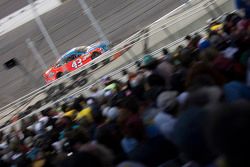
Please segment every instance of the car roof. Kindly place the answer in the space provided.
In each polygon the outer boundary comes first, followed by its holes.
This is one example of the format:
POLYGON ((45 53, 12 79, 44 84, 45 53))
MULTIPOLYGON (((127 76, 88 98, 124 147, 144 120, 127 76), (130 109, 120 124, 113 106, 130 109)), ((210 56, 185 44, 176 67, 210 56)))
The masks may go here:
POLYGON ((58 62, 62 60, 62 59, 66 59, 67 57, 71 55, 75 52, 77 51, 75 50, 77 49, 73 48, 71 49, 62 55, 56 62, 58 62))
POLYGON ((76 52, 76 48, 73 48, 71 49, 61 56, 61 58, 65 58, 69 56, 70 55, 71 55, 76 52))
MULTIPOLYGON (((75 53, 78 53, 77 48, 80 48, 78 47, 74 47, 76 48, 73 48, 68 51, 61 56, 57 61, 58 62, 61 60, 66 58, 71 55, 75 53)), ((94 48, 101 44, 103 42, 100 41, 95 43, 94 43, 88 46, 86 46, 84 47, 89 48, 90 50, 90 48, 94 48)), ((80 46, 81 47, 83 47, 85 46, 80 46)))

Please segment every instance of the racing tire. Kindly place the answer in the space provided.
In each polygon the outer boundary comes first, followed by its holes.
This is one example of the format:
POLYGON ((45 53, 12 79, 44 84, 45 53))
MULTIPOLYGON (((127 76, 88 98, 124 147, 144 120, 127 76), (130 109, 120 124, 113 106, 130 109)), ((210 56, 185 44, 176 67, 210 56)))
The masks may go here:
POLYGON ((91 58, 92 60, 100 56, 102 54, 98 52, 93 52, 91 56, 91 58))
POLYGON ((62 72, 58 72, 60 73, 57 73, 56 77, 57 79, 62 77, 64 74, 62 72))
MULTIPOLYGON (((102 54, 98 52, 93 52, 91 56, 92 61, 93 60, 100 56, 102 54)), ((97 68, 98 66, 98 64, 94 64, 96 65, 91 65, 91 70, 93 70, 97 68)))

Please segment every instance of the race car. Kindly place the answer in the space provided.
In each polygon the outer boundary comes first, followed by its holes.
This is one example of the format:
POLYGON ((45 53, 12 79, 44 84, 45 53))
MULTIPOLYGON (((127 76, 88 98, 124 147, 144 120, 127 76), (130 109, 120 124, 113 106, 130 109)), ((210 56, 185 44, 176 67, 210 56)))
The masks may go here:
POLYGON ((49 83, 61 77, 65 74, 69 72, 73 71, 83 66, 87 63, 91 61, 99 56, 103 53, 109 50, 109 42, 107 41, 102 41, 93 44, 89 46, 82 46, 76 47, 70 50, 60 57, 54 65, 46 71, 43 75, 44 78, 46 83, 49 83))

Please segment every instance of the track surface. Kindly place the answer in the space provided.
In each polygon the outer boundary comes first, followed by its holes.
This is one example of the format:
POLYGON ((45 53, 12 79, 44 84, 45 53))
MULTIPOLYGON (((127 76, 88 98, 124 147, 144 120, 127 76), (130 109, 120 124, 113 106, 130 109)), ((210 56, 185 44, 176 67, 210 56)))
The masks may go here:
POLYGON ((28 5, 27 0, 1 0, 0 3, 0 19, 5 17, 19 9, 27 5, 27 3, 28 5))
MULTIPOLYGON (((0 62, 0 82, 0 106, 7 104, 16 99, 38 88, 44 84, 43 80, 41 76, 43 72, 39 65, 27 48, 25 41, 25 39, 30 38, 35 42, 36 47, 42 56, 48 66, 52 65, 55 61, 55 57, 50 51, 35 22, 32 21, 0 37, 0 53, 1 57, 0 62), (14 57, 16 57, 25 68, 25 72, 16 67, 10 70, 7 70, 1 65, 6 61, 14 57), (32 73, 30 77, 27 72, 32 73)), ((183 3, 183 0, 86 0, 94 15, 98 20, 105 33, 110 41, 115 44, 120 42, 134 33, 177 7, 183 3)), ((61 54, 71 48, 82 44, 84 45, 88 45, 99 39, 96 33, 86 15, 83 13, 77 0, 72 0, 65 3, 61 6, 49 12, 42 16, 42 19, 58 49, 61 54)), ((9 11, 17 10, 19 0, 10 0, 16 2, 9 6, 8 5, 9 11)), ((0 12, 0 17, 5 16, 9 12, 0 12)), ((1 11, 4 5, 0 6, 0 11, 1 11)), ((23 2, 18 6, 22 7, 23 2)))

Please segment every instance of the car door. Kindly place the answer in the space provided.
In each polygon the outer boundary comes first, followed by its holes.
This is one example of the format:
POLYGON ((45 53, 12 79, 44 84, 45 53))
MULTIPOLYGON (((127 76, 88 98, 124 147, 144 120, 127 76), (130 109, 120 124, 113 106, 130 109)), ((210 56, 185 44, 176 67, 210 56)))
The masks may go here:
POLYGON ((67 57, 65 61, 66 61, 65 66, 69 72, 74 70, 81 66, 81 60, 79 60, 79 55, 76 53, 74 52, 70 54, 71 55, 67 57))
POLYGON ((66 64, 68 71, 73 71, 81 67, 87 63, 87 62, 91 61, 91 58, 86 55, 81 53, 82 52, 75 52, 75 53, 71 55, 66 64))
POLYGON ((91 61, 92 60, 90 55, 88 54, 82 54, 81 56, 83 66, 84 65, 91 61))

